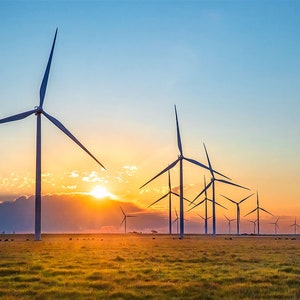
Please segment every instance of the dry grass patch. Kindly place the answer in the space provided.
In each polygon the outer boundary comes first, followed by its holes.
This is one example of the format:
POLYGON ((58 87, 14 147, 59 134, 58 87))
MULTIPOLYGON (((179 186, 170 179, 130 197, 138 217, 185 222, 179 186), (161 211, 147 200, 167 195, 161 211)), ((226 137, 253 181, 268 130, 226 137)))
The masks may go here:
POLYGON ((14 241, 0 242, 0 299, 157 299, 300 299, 300 240, 283 239, 277 240, 272 237, 235 237, 231 240, 220 237, 189 236, 182 240, 157 235, 155 239, 147 235, 91 235, 87 236, 77 235, 45 235, 42 242, 27 241, 28 237, 14 235, 14 241))

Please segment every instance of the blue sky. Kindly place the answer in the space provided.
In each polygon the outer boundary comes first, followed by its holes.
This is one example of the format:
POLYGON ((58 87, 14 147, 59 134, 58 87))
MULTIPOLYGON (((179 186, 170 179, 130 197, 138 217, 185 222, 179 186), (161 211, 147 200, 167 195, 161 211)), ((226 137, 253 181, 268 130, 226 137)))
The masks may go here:
MULTIPOLYGON (((130 188, 131 192, 176 158, 177 153, 173 104, 177 105, 185 153, 190 157, 205 161, 202 143, 205 142, 216 166, 238 182, 260 191, 268 209, 274 205, 276 214, 300 213, 299 192, 296 188, 300 179, 299 97, 300 91, 300 22, 299 17, 300 5, 297 1, 0 1, 1 66, 0 79, 1 117, 31 109, 38 103, 38 93, 56 26, 59 30, 45 102, 45 110, 58 118, 95 153, 108 169, 108 176, 114 177, 124 166, 135 165, 139 173, 130 188), (282 198, 286 199, 286 207, 282 203, 282 198)), ((34 122, 32 118, 15 124, 2 125, 0 129, 2 144, 0 154, 2 158, 0 175, 3 180, 13 171, 21 176, 27 172, 34 175, 34 122)), ((54 158, 59 144, 77 158, 56 157, 55 161, 45 158, 44 170, 57 174, 83 168, 75 162, 86 157, 44 120, 44 156, 54 158)), ((86 168, 89 173, 97 167, 87 159, 86 168)), ((151 202, 149 193, 146 205, 151 202)), ((117 190, 112 184, 109 188, 117 190)))

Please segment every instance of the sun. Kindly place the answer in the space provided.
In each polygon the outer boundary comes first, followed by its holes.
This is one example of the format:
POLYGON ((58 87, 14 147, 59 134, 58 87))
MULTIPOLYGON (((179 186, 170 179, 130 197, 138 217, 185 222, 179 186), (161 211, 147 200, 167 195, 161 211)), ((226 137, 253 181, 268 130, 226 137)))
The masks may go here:
POLYGON ((90 192, 90 196, 91 195, 96 198, 99 199, 108 198, 106 197, 113 198, 113 195, 104 187, 98 185, 93 188, 94 189, 90 192))

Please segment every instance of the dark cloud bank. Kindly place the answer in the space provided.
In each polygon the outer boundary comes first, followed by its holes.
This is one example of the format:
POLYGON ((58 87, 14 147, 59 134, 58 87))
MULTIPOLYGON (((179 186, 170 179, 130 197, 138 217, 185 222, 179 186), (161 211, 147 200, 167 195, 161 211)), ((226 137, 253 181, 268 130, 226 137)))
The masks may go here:
MULTIPOLYGON (((167 212, 161 213, 157 213, 150 209, 145 210, 132 203, 118 201, 109 199, 99 200, 87 195, 80 195, 47 195, 42 197, 42 232, 50 233, 63 232, 123 232, 123 227, 120 227, 123 216, 119 206, 121 206, 127 214, 136 215, 136 218, 128 218, 127 225, 128 231, 135 231, 148 233, 153 229, 159 232, 167 232, 168 228, 168 219, 167 212)), ((11 202, 4 202, 0 204, 0 232, 32 233, 34 230, 34 196, 28 197, 23 196, 11 202)), ((175 223, 173 231, 176 232, 175 223)))

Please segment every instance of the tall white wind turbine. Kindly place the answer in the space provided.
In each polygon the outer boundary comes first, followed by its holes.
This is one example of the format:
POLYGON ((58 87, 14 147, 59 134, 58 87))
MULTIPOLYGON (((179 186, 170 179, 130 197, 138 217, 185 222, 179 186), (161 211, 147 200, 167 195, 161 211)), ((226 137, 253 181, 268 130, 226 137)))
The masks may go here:
MULTIPOLYGON (((141 186, 140 189, 142 188, 161 175, 167 171, 171 169, 179 162, 179 168, 180 194, 179 192, 180 198, 180 215, 179 219, 180 223, 180 238, 184 238, 184 208, 183 181, 183 160, 185 160, 191 163, 201 167, 205 169, 210 170, 210 168, 203 164, 193 159, 188 158, 183 155, 183 152, 181 139, 178 121, 177 111, 176 108, 176 104, 175 106, 176 127, 177 133, 177 144, 179 152, 179 155, 177 159, 173 162, 166 168, 160 172, 151 179, 141 186)), ((213 170, 212 171, 220 175, 223 175, 213 170)))
POLYGON ((205 144, 203 144, 204 146, 205 151, 209 167, 209 171, 210 171, 212 177, 210 182, 208 184, 194 199, 191 203, 193 203, 199 197, 211 186, 212 186, 212 212, 213 232, 214 237, 216 234, 216 197, 215 186, 215 182, 219 182, 238 187, 249 190, 248 188, 242 186, 226 180, 216 178, 214 173, 216 173, 230 180, 230 178, 222 174, 215 172, 212 167, 205 144))
POLYGON ((247 214, 244 216, 246 216, 256 211, 257 213, 257 234, 260 235, 260 210, 265 212, 273 216, 274 215, 270 213, 270 212, 259 206, 259 202, 258 191, 257 194, 257 207, 251 211, 247 214))
POLYGON ((17 114, 6 118, 0 119, 0 124, 15 121, 21 120, 33 114, 37 117, 36 147, 36 180, 35 203, 35 240, 37 241, 41 240, 41 116, 42 114, 61 130, 90 156, 104 169, 106 169, 77 138, 59 121, 55 118, 44 111, 43 107, 47 86, 50 69, 57 35, 58 28, 56 30, 50 54, 44 75, 40 88, 40 100, 39 105, 32 110, 17 114))
POLYGON ((231 199, 230 198, 223 195, 220 195, 225 198, 231 202, 235 204, 236 204, 237 210, 237 235, 241 234, 240 233, 240 204, 242 203, 249 198, 254 195, 254 193, 244 198, 238 202, 235 201, 231 199))

